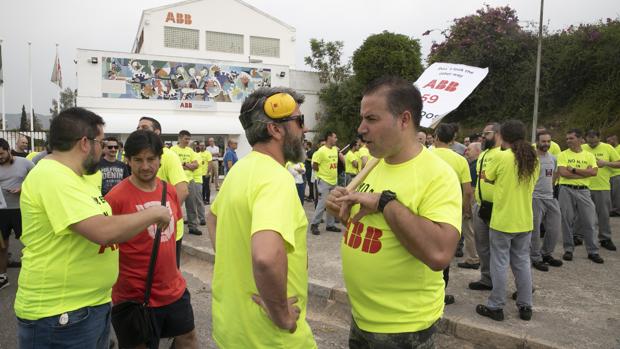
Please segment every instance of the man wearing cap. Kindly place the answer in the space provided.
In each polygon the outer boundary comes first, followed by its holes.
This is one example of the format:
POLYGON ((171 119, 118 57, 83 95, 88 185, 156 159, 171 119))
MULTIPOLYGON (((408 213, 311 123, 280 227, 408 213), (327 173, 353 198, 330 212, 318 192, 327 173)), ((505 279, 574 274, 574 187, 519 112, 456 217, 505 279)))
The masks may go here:
POLYGON ((252 151, 234 165, 226 177, 219 193, 210 208, 208 220, 208 229, 216 256, 212 286, 213 302, 212 306, 213 338, 220 348, 317 348, 311 330, 305 318, 306 314, 308 280, 306 235, 307 219, 297 194, 293 178, 283 165, 288 161, 296 163, 304 160, 303 142, 305 130, 300 105, 305 98, 290 88, 260 88, 246 98, 241 108, 240 119, 252 151))

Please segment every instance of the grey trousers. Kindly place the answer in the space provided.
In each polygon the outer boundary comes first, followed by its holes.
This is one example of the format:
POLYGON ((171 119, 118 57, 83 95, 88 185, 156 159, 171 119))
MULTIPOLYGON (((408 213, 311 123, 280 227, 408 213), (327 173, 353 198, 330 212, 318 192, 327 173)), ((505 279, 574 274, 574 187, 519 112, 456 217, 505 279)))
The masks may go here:
POLYGON ((591 190, 590 194, 595 206, 597 218, 598 228, 598 240, 611 240, 611 233, 609 217, 609 213, 611 209, 611 200, 610 191, 604 190, 591 190))
POLYGON ((598 254, 598 248, 593 237, 595 236, 596 210, 588 189, 581 189, 579 190, 560 185, 558 202, 559 200, 562 217, 563 247, 566 252, 573 252, 575 248, 573 238, 575 231, 576 223, 579 222, 579 227, 584 237, 586 248, 588 254, 598 254))
POLYGON ((530 257, 533 263, 542 261, 542 256, 552 255, 562 228, 561 224, 562 220, 560 206, 557 200, 553 199, 543 199, 533 198, 533 217, 534 229, 531 236, 530 257), (540 226, 542 222, 545 227, 545 234, 541 250, 540 226))
POLYGON ((197 215, 198 207, 195 199, 196 191, 195 181, 191 180, 188 184, 188 188, 189 194, 185 202, 188 228, 192 229, 197 229, 198 221, 197 215))
POLYGON ((532 306, 532 279, 530 262, 529 257, 530 232, 516 233, 503 233, 490 228, 491 264, 491 275, 493 283, 493 289, 487 301, 487 306, 491 309, 499 309, 504 307, 506 302, 507 270, 509 263, 513 273, 517 290, 516 306, 532 306))
POLYGON ((620 175, 615 176, 610 178, 611 192, 612 209, 611 211, 617 214, 620 214, 620 175))
POLYGON ((462 223, 462 234, 464 241, 464 250, 463 248, 464 256, 463 255, 465 263, 475 264, 479 263, 479 259, 478 255, 476 251, 476 241, 475 237, 474 228, 473 218, 463 218, 462 223))
POLYGON ((194 198, 197 211, 197 214, 199 221, 206 221, 205 214, 205 208, 202 197, 202 189, 203 184, 201 183, 194 183, 195 188, 194 189, 194 198))
POLYGON ((493 286, 490 270, 490 254, 489 229, 489 225, 478 216, 479 207, 477 203, 474 203, 472 209, 472 215, 476 248, 479 258, 481 275, 480 282, 488 286, 493 286))
POLYGON ((326 217, 325 221, 327 227, 335 226, 335 217, 334 217, 326 211, 326 201, 330 191, 335 188, 335 185, 332 185, 318 178, 317 182, 318 194, 319 194, 317 207, 316 207, 314 216, 311 222, 312 225, 318 225, 322 218, 324 210, 325 211, 326 217))

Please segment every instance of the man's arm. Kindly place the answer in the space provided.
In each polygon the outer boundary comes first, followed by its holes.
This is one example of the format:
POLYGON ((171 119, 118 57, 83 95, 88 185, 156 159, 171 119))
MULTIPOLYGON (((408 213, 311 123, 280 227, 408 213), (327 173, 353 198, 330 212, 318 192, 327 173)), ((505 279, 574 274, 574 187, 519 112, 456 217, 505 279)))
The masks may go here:
POLYGON ((352 162, 351 162, 353 167, 356 168, 358 168, 358 161, 356 160, 352 160, 352 162))
POLYGON ((362 156, 361 159, 362 163, 362 167, 363 169, 366 165, 368 161, 368 157, 366 156, 362 156))
POLYGON ((170 216, 168 208, 161 206, 153 206, 142 211, 130 214, 111 216, 99 215, 93 216, 76 223, 70 225, 70 229, 78 233, 91 241, 100 245, 107 245, 113 243, 122 243, 132 238, 152 224, 157 224, 164 230, 170 222, 170 216))
POLYGON ((466 182, 468 183, 463 183, 461 184, 463 193, 463 205, 462 203, 464 219, 465 218, 471 218, 472 210, 471 205, 473 194, 472 185, 471 187, 471 182, 466 182))
POLYGON ((260 299, 254 298, 255 302, 261 304, 265 309, 270 318, 276 326, 294 332, 296 328, 296 322, 299 317, 299 308, 293 304, 297 301, 295 297, 292 301, 287 299, 287 284, 288 262, 284 241, 280 234, 274 231, 267 230, 254 233, 252 237, 252 262, 254 278, 260 299))
POLYGON ((188 183, 186 182, 180 182, 174 185, 177 193, 177 198, 179 202, 179 205, 182 205, 186 199, 189 195, 188 183))
POLYGON ((559 176, 570 179, 579 179, 591 177, 596 176, 599 168, 588 167, 587 169, 575 169, 575 171, 573 174, 573 168, 569 166, 559 166, 558 168, 559 176))
POLYGON ((216 250, 216 236, 217 220, 217 216, 209 209, 207 213, 207 229, 211 242, 214 253, 216 250))
POLYGON ((607 167, 616 168, 620 168, 620 161, 611 161, 597 160, 597 166, 600 167, 607 167))

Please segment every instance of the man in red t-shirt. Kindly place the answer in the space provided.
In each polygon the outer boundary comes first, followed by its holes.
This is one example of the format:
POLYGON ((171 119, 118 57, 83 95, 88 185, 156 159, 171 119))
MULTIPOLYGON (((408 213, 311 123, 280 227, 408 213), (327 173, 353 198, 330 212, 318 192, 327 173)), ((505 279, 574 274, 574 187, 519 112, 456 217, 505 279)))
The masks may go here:
MULTIPOLYGON (((153 320, 156 338, 148 344, 148 348, 158 348, 159 338, 175 338, 176 348, 198 348, 194 325, 193 311, 185 281, 176 265, 176 222, 183 217, 174 185, 167 185, 166 205, 171 215, 171 224, 161 232, 161 240, 154 271, 149 305, 153 311, 153 320)), ((125 143, 125 155, 132 174, 114 187, 105 197, 111 207, 114 215, 138 212, 152 206, 161 205, 163 185, 161 180, 156 177, 163 151, 163 145, 159 136, 149 131, 139 130, 132 133, 125 143)), ((152 225, 128 241, 120 244, 119 265, 119 274, 118 279, 112 290, 112 299, 114 304, 129 300, 141 302, 144 298, 149 262, 157 226, 152 225)), ((118 337, 121 348, 126 339, 118 337)))

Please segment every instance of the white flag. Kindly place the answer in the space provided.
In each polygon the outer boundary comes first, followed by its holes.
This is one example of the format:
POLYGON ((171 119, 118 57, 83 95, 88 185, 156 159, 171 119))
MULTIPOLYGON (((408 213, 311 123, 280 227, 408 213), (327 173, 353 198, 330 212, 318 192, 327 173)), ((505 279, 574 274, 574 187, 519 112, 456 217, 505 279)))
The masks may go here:
POLYGON ((57 84, 62 90, 62 76, 60 63, 58 53, 56 53, 56 56, 52 73, 51 78, 51 82, 57 84))

